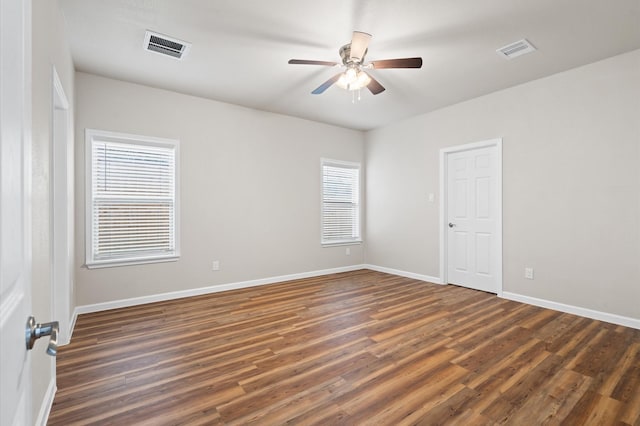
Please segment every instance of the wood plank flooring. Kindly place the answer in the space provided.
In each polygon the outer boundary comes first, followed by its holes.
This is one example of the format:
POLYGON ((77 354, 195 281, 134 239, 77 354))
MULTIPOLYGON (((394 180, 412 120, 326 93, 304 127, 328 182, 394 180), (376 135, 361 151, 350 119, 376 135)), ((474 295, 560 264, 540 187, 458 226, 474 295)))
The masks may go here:
POLYGON ((640 331, 506 300, 489 294, 454 286, 442 286, 372 271, 357 271, 78 316, 71 344, 59 349, 57 368, 58 387, 48 425, 214 425, 218 424, 301 425, 473 425, 496 424, 523 425, 640 425, 640 331))

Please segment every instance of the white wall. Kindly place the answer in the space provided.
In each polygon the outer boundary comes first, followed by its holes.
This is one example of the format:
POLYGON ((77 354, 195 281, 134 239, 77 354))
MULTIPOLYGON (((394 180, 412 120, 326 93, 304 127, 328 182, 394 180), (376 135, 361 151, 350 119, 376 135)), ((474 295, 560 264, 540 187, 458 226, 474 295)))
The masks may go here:
POLYGON ((504 291, 613 314, 640 319, 640 144, 640 50, 629 53, 505 90, 366 133, 367 193, 367 263, 430 276, 439 276, 438 178, 440 148, 499 137, 503 138, 504 291), (524 280, 524 266, 535 267, 535 281, 524 280), (436 193, 436 203, 427 203, 428 193, 436 193))
MULTIPOLYGON (((51 198, 52 118, 53 92, 52 69, 55 66, 66 94, 71 104, 70 109, 71 120, 73 120, 74 69, 66 39, 64 20, 59 9, 57 0, 34 0, 32 4, 33 17, 32 62, 33 93, 32 130, 32 231, 33 238, 32 269, 32 291, 33 313, 39 323, 54 320, 52 306, 51 245, 52 241, 51 222, 52 202, 51 198)), ((33 392, 33 419, 37 421, 41 407, 51 402, 46 400, 53 395, 47 393, 55 378, 55 359, 45 354, 46 343, 38 342, 32 352, 33 368, 32 372, 33 392)))
POLYGON ((320 240, 320 157, 362 162, 364 135, 360 132, 280 115, 273 114, 78 72, 76 78, 76 257, 77 302, 79 306, 250 280, 362 264, 363 258, 362 245, 351 246, 351 256, 346 256, 344 247, 321 248, 320 240), (86 128, 179 139, 181 154, 181 258, 176 262, 96 269, 84 268, 84 132, 86 128), (220 260, 221 271, 211 271, 212 260, 220 260))

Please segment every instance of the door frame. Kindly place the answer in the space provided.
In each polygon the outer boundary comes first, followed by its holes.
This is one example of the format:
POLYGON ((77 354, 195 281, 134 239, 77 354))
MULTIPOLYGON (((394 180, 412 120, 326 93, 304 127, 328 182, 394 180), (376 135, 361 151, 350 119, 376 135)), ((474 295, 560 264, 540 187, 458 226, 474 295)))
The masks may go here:
POLYGON ((440 169, 440 212, 439 216, 440 262, 440 279, 442 284, 448 285, 448 234, 447 230, 448 204, 448 157, 450 154, 490 147, 497 147, 496 179, 497 187, 496 201, 498 205, 497 212, 497 232, 497 242, 496 255, 499 261, 499 265, 496 273, 498 282, 497 289, 497 296, 502 298, 503 286, 503 238, 502 231, 503 225, 502 210, 503 206, 502 163, 502 138, 496 138, 487 140, 455 146, 440 149, 439 157, 440 169))
POLYGON ((70 105, 55 66, 52 66, 51 141, 51 201, 51 215, 50 222, 52 267, 51 272, 52 292, 51 297, 53 318, 57 318, 60 324, 59 345, 69 344, 70 339, 72 315, 72 306, 71 301, 73 289, 73 191, 73 148, 70 121, 70 105))

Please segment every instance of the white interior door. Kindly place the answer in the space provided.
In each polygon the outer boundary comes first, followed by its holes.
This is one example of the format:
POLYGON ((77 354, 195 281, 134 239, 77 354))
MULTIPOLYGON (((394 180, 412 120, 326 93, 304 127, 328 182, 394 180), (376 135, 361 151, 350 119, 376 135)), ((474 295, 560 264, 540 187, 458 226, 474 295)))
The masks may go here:
POLYGON ((30 65, 31 4, 29 0, 1 0, 0 5, 0 378, 0 425, 31 425, 31 394, 30 355, 26 348, 25 339, 26 322, 31 310, 30 253, 30 212, 29 201, 31 76, 30 65))
POLYGON ((447 240, 447 277, 449 283, 498 294, 500 288, 501 272, 500 211, 498 146, 493 145, 448 153, 446 166, 447 174, 447 216, 446 230, 447 240))

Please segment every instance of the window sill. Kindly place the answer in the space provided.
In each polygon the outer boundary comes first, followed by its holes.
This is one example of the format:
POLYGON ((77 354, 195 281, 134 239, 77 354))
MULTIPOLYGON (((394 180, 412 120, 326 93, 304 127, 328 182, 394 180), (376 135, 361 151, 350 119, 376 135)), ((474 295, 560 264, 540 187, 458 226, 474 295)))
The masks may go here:
POLYGON ((321 242, 322 248, 326 247, 343 246, 357 245, 361 245, 363 241, 361 240, 352 240, 354 241, 349 241, 329 242, 321 242))
POLYGON ((88 262, 84 265, 89 269, 95 269, 113 267, 129 266, 134 265, 156 263, 173 262, 178 260, 180 256, 178 255, 170 255, 172 256, 160 257, 145 258, 125 259, 119 259, 96 261, 90 263, 88 262))

